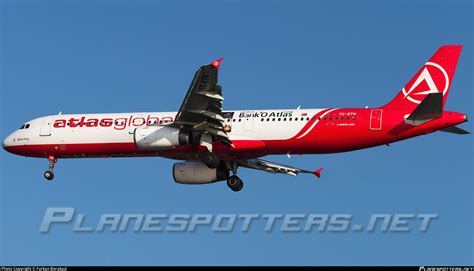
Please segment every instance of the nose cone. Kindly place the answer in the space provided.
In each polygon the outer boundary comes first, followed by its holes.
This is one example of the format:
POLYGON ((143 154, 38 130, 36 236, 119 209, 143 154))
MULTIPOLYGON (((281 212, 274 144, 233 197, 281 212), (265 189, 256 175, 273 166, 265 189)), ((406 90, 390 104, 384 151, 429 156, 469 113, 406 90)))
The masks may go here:
POLYGON ((3 141, 2 144, 3 149, 6 149, 4 150, 9 151, 9 147, 11 147, 13 142, 12 141, 12 135, 7 136, 3 141))
POLYGON ((8 140, 7 139, 8 137, 4 139, 2 145, 3 149, 7 150, 8 144, 8 140))

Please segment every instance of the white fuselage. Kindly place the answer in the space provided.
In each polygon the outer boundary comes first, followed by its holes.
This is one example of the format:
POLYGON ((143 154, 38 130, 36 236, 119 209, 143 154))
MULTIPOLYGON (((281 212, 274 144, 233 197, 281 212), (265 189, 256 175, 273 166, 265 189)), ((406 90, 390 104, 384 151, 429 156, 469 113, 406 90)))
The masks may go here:
MULTIPOLYGON (((105 143, 132 143, 134 130, 138 127, 157 125, 169 125, 174 119, 176 112, 143 112, 139 113, 84 114, 71 114, 47 116, 39 118, 26 122, 27 128, 17 130, 4 140, 4 144, 14 145, 30 144, 28 145, 62 144, 105 143)), ((234 116, 225 118, 225 125, 231 125, 231 130, 228 134, 231 140, 238 140, 244 138, 259 140, 283 140, 293 137, 307 124, 311 118, 323 109, 289 110, 258 110, 232 111, 234 116)))

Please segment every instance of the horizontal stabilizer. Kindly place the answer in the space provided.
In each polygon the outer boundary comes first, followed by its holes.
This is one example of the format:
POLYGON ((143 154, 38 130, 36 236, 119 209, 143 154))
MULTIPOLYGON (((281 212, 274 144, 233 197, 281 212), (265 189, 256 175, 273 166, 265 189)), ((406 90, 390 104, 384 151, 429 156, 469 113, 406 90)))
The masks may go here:
POLYGON ((443 100, 443 94, 439 92, 437 93, 432 93, 428 94, 409 116, 405 120, 406 123, 411 124, 417 126, 437 118, 441 117, 443 108, 442 104, 443 100))
POLYGON ((440 130, 441 131, 449 133, 458 134, 470 134, 470 132, 460 128, 456 126, 450 126, 452 127, 448 127, 440 130))

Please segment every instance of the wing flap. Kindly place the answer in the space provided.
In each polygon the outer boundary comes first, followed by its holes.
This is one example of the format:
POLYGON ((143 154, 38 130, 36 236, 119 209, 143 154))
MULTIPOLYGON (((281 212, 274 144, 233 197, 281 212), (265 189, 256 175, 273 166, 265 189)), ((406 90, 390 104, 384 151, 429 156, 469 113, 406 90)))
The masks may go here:
POLYGON ((224 127, 220 124, 222 123, 217 124, 208 122, 204 122, 193 126, 192 129, 193 130, 197 131, 202 130, 207 130, 207 128, 212 128, 220 130, 224 127))
POLYGON ((209 92, 197 92, 197 94, 206 96, 207 97, 218 100, 222 101, 223 100, 224 100, 223 96, 220 95, 215 93, 209 92))
POLYGON ((217 120, 223 122, 226 120, 219 114, 211 111, 203 110, 188 110, 189 112, 197 114, 202 115, 211 119, 217 120))

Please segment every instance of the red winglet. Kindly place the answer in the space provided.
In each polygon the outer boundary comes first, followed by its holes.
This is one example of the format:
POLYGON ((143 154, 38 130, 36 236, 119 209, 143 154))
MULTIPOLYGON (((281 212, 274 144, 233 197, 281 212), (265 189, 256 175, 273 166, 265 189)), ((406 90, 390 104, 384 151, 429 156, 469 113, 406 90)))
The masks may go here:
POLYGON ((210 64, 212 65, 217 69, 219 69, 220 65, 221 61, 222 63, 223 58, 221 58, 219 59, 214 61, 210 64))
POLYGON ((314 170, 314 175, 318 177, 319 178, 320 178, 322 170, 324 169, 322 168, 319 169, 315 171, 314 170))

